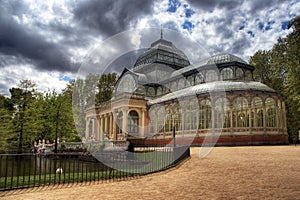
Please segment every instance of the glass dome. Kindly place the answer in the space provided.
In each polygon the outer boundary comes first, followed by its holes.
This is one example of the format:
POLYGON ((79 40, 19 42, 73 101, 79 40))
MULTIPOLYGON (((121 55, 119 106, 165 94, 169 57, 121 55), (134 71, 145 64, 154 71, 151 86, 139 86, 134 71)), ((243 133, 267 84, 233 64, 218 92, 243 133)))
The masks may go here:
POLYGON ((150 48, 138 58, 134 66, 136 68, 143 65, 153 63, 159 63, 168 65, 175 69, 179 69, 184 67, 190 65, 190 63, 187 57, 182 51, 178 49, 169 41, 162 39, 160 39, 152 43, 150 48))
POLYGON ((217 54, 219 55, 212 56, 212 57, 208 59, 207 64, 213 64, 229 62, 240 62, 246 64, 247 64, 247 62, 240 58, 231 54, 217 54))

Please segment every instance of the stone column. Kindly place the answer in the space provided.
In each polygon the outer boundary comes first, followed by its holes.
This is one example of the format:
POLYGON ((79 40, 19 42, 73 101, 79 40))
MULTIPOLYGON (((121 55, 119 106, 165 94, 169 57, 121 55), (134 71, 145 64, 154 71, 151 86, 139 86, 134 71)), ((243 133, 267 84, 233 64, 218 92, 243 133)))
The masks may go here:
POLYGON ((114 124, 113 118, 113 114, 111 113, 109 114, 110 118, 109 131, 109 136, 112 137, 113 133, 113 122, 114 124))
POLYGON ((143 108, 142 110, 141 123, 141 136, 144 137, 145 135, 145 115, 146 109, 143 108))
POLYGON ((102 114, 100 117, 100 125, 101 123, 100 130, 100 140, 103 141, 104 139, 104 117, 102 114))
MULTIPOLYGON (((117 140, 117 125, 116 122, 117 124, 117 119, 114 118, 118 116, 112 114, 112 138, 113 140, 117 140)), ((115 113, 116 113, 116 111, 112 111, 115 113)))
POLYGON ((98 115, 97 117, 96 115, 95 122, 97 124, 97 128, 95 134, 95 140, 100 140, 100 136, 101 132, 100 128, 101 128, 100 120, 100 116, 98 115))
POLYGON ((104 133, 107 134, 108 134, 108 114, 105 114, 104 117, 104 133))
POLYGON ((101 127, 100 120, 100 116, 97 116, 97 123, 98 127, 96 136, 96 140, 103 141, 103 138, 101 136, 101 127))
POLYGON ((128 116, 127 109, 122 109, 123 115, 122 130, 122 132, 127 134, 127 130, 128 120, 128 116))
POLYGON ((92 138, 96 140, 96 136, 98 133, 98 124, 96 116, 93 120, 93 129, 94 127, 93 132, 92 138))
POLYGON ((86 142, 88 140, 89 130, 89 119, 90 118, 86 117, 86 125, 85 136, 86 142))

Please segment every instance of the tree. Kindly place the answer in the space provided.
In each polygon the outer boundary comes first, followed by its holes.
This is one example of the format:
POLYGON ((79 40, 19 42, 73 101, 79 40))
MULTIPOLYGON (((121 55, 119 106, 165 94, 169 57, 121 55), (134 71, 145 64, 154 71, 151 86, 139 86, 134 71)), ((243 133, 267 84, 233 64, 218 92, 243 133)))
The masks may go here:
POLYGON ((287 103, 289 109, 288 116, 288 126, 290 133, 291 137, 295 138, 298 137, 298 132, 300 128, 300 15, 299 17, 294 18, 290 24, 290 27, 293 28, 293 32, 288 35, 286 39, 286 59, 285 59, 287 70, 286 82, 284 90, 284 93, 288 96, 287 103))
POLYGON ((115 86, 117 79, 117 74, 115 73, 111 73, 113 74, 102 74, 99 79, 97 86, 98 92, 96 95, 96 104, 105 102, 111 99, 113 95, 114 86, 115 86))
POLYGON ((300 16, 299 16, 292 20, 289 27, 294 29, 286 38, 279 38, 277 42, 270 51, 262 51, 260 50, 253 55, 250 60, 250 64, 254 65, 256 68, 254 75, 257 79, 269 86, 282 93, 287 97, 286 101, 287 107, 287 116, 288 132, 291 138, 297 138, 300 127, 300 59, 300 16))
POLYGON ((97 92, 97 84, 99 80, 99 75, 95 75, 89 74, 84 81, 83 91, 84 104, 85 108, 95 105, 95 96, 97 92))
POLYGON ((14 130, 14 131, 17 135, 18 147, 17 151, 18 153, 22 153, 24 151, 23 146, 26 145, 30 145, 30 137, 29 139, 30 134, 29 133, 24 131, 25 126, 29 126, 31 125, 26 122, 28 122, 28 118, 27 111, 28 106, 35 97, 36 93, 36 88, 35 90, 36 85, 33 81, 29 80, 21 80, 17 88, 14 88, 10 89, 11 97, 11 102, 13 103, 15 110, 13 118, 14 130))
POLYGON ((76 81, 74 80, 70 82, 67 86, 65 90, 66 93, 70 93, 72 97, 72 106, 73 116, 75 123, 76 128, 78 132, 81 137, 84 137, 85 133, 85 106, 86 102, 84 94, 84 80, 82 79, 77 79, 76 81))
MULTIPOLYGON (((255 53, 250 59, 250 64, 255 66, 256 68, 254 72, 254 79, 255 79, 263 83, 268 85, 274 89, 278 91, 282 91, 283 89, 283 84, 285 81, 285 71, 284 58, 282 58, 284 46, 283 48, 281 43, 277 45, 275 45, 273 49, 268 51, 264 50, 264 51, 260 50, 255 53)), ((281 41, 281 39, 278 40, 281 41)))
POLYGON ((0 95, 0 153, 7 153, 9 149, 8 141, 8 137, 11 133, 12 125, 12 120, 13 106, 9 98, 8 98, 4 96, 0 95))

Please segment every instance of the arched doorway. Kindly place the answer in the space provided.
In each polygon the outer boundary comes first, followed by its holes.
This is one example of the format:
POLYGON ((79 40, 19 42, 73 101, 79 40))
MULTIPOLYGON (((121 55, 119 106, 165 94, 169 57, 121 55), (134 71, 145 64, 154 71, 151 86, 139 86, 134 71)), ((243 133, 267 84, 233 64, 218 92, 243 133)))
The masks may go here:
POLYGON ((137 136, 139 131, 139 126, 138 128, 139 123, 139 119, 138 114, 136 111, 133 110, 129 112, 128 117, 128 134, 137 136))

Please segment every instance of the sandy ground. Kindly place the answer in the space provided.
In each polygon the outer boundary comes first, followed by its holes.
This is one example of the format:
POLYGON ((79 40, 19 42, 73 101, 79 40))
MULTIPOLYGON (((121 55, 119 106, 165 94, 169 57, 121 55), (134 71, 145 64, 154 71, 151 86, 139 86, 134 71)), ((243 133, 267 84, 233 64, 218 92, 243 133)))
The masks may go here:
POLYGON ((23 190, 18 190, 0 193, 0 199, 14 200, 33 199, 70 199, 74 200, 79 199, 217 199, 300 199, 300 147, 290 146, 262 146, 258 147, 215 147, 210 154, 203 159, 199 159, 199 148, 192 148, 192 157, 176 168, 167 171, 149 175, 134 179, 125 181, 105 183, 90 183, 83 185, 70 185, 45 187, 23 190))

